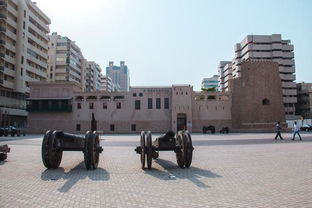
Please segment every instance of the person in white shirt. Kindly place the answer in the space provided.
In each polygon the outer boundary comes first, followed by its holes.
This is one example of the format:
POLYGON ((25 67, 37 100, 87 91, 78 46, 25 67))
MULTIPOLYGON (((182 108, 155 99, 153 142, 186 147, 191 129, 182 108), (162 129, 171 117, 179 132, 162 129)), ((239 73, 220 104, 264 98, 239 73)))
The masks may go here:
POLYGON ((295 140, 295 136, 297 133, 301 141, 302 139, 299 133, 300 129, 299 126, 298 126, 296 121, 295 120, 293 127, 293 139, 291 140, 295 140))

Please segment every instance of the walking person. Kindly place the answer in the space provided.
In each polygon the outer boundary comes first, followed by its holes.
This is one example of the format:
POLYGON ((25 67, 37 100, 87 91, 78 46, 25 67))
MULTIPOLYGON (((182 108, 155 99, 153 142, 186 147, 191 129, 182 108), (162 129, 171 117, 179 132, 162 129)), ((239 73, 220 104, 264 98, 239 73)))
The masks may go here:
POLYGON ((291 140, 295 140, 295 137, 297 133, 301 141, 302 139, 299 133, 300 129, 299 126, 298 126, 296 121, 295 120, 293 127, 293 139, 291 140))
POLYGON ((282 141, 283 139, 281 135, 281 131, 280 122, 277 122, 276 127, 275 126, 276 133, 275 140, 277 140, 278 135, 282 141))

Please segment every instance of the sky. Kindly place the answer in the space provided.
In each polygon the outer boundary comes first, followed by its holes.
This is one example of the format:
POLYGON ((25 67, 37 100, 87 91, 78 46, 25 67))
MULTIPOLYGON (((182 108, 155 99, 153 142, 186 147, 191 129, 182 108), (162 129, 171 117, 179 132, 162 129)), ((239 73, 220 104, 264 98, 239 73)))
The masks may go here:
POLYGON ((192 84, 195 90, 199 90, 202 78, 210 77, 218 73, 217 68, 220 61, 232 60, 234 56, 234 44, 242 41, 246 35, 261 35, 282 34, 282 39, 289 39, 294 46, 296 73, 296 82, 312 82, 312 71, 309 67, 312 60, 312 0, 220 0, 215 1, 207 0, 88 0, 35 0, 39 8, 51 19, 50 30, 74 40, 81 49, 84 56, 87 60, 97 62, 102 68, 104 74, 110 60, 117 65, 124 60, 130 71, 130 86, 170 86, 174 84, 192 84))

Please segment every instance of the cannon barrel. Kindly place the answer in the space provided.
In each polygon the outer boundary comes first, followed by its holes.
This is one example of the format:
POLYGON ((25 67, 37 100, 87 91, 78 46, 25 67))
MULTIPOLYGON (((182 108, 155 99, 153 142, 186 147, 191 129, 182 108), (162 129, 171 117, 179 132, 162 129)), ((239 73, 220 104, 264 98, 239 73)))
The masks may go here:
POLYGON ((83 140, 86 138, 83 136, 76 135, 68 133, 67 133, 60 131, 56 133, 57 138, 59 138, 65 140, 83 140))
POLYGON ((174 136, 175 138, 175 133, 173 131, 169 131, 164 134, 156 138, 154 142, 153 141, 153 145, 157 148, 169 146, 175 145, 175 141, 174 136))
POLYGON ((173 138, 174 138, 175 134, 173 131, 169 131, 164 134, 156 138, 157 139, 163 141, 168 141, 173 138))

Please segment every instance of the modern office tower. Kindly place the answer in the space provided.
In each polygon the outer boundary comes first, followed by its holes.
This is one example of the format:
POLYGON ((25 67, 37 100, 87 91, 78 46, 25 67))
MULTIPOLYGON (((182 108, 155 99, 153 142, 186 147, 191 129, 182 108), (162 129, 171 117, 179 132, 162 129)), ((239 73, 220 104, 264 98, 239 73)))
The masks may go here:
POLYGON ((113 86, 112 79, 109 77, 101 74, 100 77, 101 75, 101 88, 100 90, 104 91, 113 92, 114 88, 113 90, 113 86))
POLYGON ((21 126, 26 125, 26 119, 27 115, 25 98, 29 95, 29 82, 36 81, 45 81, 47 77, 48 45, 48 40, 49 26, 51 22, 49 18, 37 7, 35 3, 29 0, 1 0, 0 3, 0 91, 0 126, 14 125, 21 126))
POLYGON ((120 91, 129 91, 130 80, 129 75, 129 71, 124 61, 122 61, 120 62, 120 66, 114 66, 114 65, 113 61, 110 61, 108 67, 106 67, 106 75, 112 78, 113 85, 114 84, 117 88, 118 84, 120 87, 120 91))
POLYGON ((219 84, 219 76, 217 75, 212 76, 214 77, 208 78, 204 78, 201 83, 201 89, 209 90, 210 88, 210 90, 213 89, 216 91, 218 91, 219 86, 218 82, 219 84))
POLYGON ((102 86, 101 85, 101 72, 102 70, 98 64, 93 61, 87 61, 86 73, 85 84, 86 88, 85 88, 87 92, 101 90, 102 86))
POLYGON ((72 81, 76 83, 84 89, 85 87, 85 81, 86 67, 87 63, 83 56, 82 52, 75 42, 69 39, 68 37, 59 35, 55 32, 49 36, 49 49, 48 72, 48 81, 72 81))
POLYGON ((239 77, 241 68, 241 62, 251 60, 255 61, 260 60, 267 60, 277 62, 279 65, 280 79, 281 77, 283 92, 283 98, 286 117, 288 119, 292 119, 295 115, 295 104, 297 101, 297 95, 295 79, 296 79, 295 74, 294 47, 289 40, 283 40, 280 34, 274 34, 272 35, 249 35, 242 40, 241 43, 237 43, 235 46, 235 57, 232 62, 232 67, 233 71, 232 74, 233 78, 239 77))
POLYGON ((300 115, 304 118, 302 119, 312 119, 312 83, 306 83, 302 82, 304 83, 297 83, 297 89, 298 101, 296 105, 296 115, 300 115))

